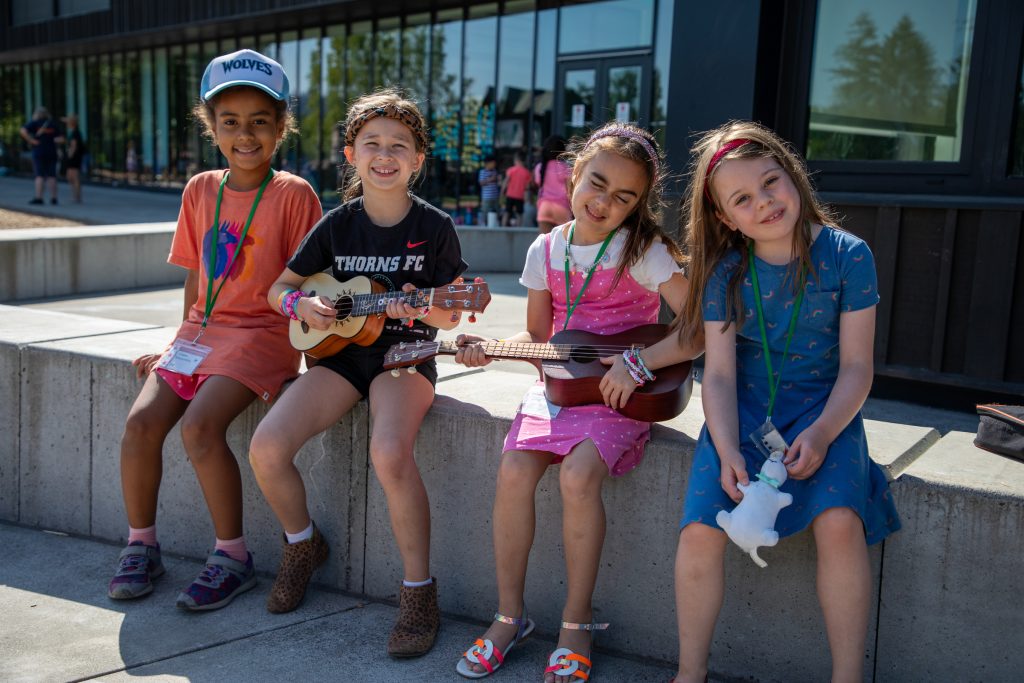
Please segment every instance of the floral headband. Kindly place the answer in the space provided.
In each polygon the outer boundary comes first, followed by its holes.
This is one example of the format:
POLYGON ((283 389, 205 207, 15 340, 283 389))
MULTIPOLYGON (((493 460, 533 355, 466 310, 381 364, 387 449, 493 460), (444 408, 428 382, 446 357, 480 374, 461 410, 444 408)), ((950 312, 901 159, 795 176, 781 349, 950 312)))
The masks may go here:
POLYGON ((704 193, 708 200, 714 203, 709 191, 710 178, 717 165, 726 154, 744 145, 752 142, 752 140, 744 138, 737 138, 723 144, 715 153, 712 157, 709 163, 705 174, 704 193))
POLYGON ((367 108, 349 121, 346 127, 345 146, 352 146, 359 131, 369 120, 377 118, 389 118, 397 121, 408 127, 413 134, 420 150, 426 150, 428 145, 427 136, 421 116, 407 108, 392 103, 388 103, 380 106, 367 108))
POLYGON ((641 145, 648 155, 654 170, 654 176, 657 176, 660 166, 657 154, 654 148, 651 144, 644 136, 632 129, 620 126, 614 126, 597 131, 591 135, 584 146, 584 151, 596 140, 607 137, 623 137, 634 141, 641 145))

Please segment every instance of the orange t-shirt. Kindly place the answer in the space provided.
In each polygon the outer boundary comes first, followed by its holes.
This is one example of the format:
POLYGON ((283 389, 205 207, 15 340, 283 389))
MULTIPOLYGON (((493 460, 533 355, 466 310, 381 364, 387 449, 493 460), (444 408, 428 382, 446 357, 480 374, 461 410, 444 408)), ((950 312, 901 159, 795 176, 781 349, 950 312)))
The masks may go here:
POLYGON ((526 188, 531 178, 531 174, 529 170, 521 166, 514 165, 505 172, 507 180, 506 197, 513 199, 524 199, 526 188))
POLYGON ((301 355, 291 347, 288 337, 288 319, 272 309, 266 299, 268 291, 305 235, 323 215, 319 199, 307 181, 286 172, 276 172, 266 188, 243 243, 239 246, 238 241, 259 189, 241 192, 224 187, 219 230, 212 229, 220 183, 225 170, 203 172, 190 179, 183 193, 181 210, 168 261, 184 268, 198 271, 198 296, 176 336, 191 341, 199 331, 206 305, 211 242, 216 238, 217 250, 213 287, 214 294, 223 280, 225 267, 236 250, 240 251, 217 298, 206 329, 199 342, 214 349, 196 370, 197 374, 228 376, 245 385, 267 402, 274 397, 284 382, 297 374, 301 355))

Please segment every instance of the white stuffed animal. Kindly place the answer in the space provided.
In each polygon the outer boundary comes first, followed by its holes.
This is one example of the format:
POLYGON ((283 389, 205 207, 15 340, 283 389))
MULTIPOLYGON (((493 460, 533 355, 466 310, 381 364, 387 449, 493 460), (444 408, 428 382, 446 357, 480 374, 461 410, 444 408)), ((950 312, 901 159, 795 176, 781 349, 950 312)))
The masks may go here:
POLYGON ((739 484, 738 487, 743 494, 742 500, 732 512, 720 511, 716 517, 717 524, 725 530, 730 539, 751 556, 754 562, 763 569, 768 564, 757 555, 758 546, 773 546, 777 544, 780 535, 773 529, 779 511, 793 502, 792 495, 778 490, 787 477, 786 468, 782 461, 783 454, 779 451, 774 451, 762 467, 756 481, 747 485, 739 484))

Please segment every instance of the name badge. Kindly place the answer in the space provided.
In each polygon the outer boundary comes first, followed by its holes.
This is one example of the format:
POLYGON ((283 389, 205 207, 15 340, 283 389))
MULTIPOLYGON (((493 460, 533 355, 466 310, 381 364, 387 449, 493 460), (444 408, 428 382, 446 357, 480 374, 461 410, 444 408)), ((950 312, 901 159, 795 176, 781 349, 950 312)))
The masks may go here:
POLYGON ((553 419, 560 411, 560 407, 553 404, 547 399, 542 386, 538 385, 533 387, 527 392, 522 401, 521 410, 523 414, 545 419, 553 419))
POLYGON ((177 339, 159 361, 157 367, 188 376, 192 376, 202 362, 212 351, 211 347, 181 339, 177 339))
POLYGON ((785 454, 789 447, 785 440, 777 430, 769 419, 762 426, 750 434, 750 438, 765 458, 770 458, 774 452, 785 454))

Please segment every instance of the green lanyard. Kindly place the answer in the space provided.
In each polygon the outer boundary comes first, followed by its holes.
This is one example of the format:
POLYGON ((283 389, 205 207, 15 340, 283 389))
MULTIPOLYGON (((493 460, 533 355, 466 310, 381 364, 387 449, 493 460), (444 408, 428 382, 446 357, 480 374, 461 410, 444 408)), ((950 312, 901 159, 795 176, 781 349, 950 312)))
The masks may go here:
POLYGON ((574 220, 570 227, 568 236, 566 242, 564 262, 567 313, 563 327, 563 332, 566 328, 571 317, 590 281, 597 266, 604 254, 608 245, 613 237, 617 233, 617 228, 608 234, 604 240, 599 251, 575 300, 571 301, 569 260, 570 259, 570 245, 574 232, 575 222, 574 220))
POLYGON ((225 172, 218 191, 209 260, 208 281, 204 317, 196 341, 206 328, 215 303, 242 248, 252 221, 265 189, 274 173, 271 168, 260 186, 237 244, 224 272, 223 278, 215 293, 213 289, 213 284, 217 258, 217 251, 219 231, 219 220, 224 188, 230 175, 230 171, 225 172))
POLYGON ((774 375, 767 338, 761 297, 753 249, 751 245, 748 249, 749 261, 749 269, 753 286, 760 333, 764 357, 768 373, 768 379, 770 391, 768 410, 766 421, 770 423, 778 387, 781 381, 781 373, 795 329, 804 294, 804 273, 801 267, 799 291, 792 312, 787 334, 785 346, 778 375, 774 375))

